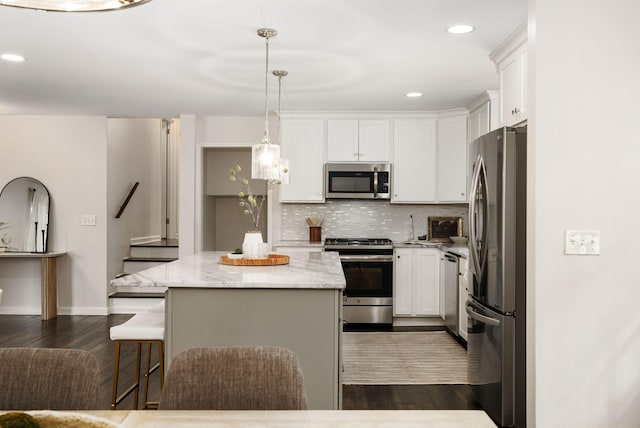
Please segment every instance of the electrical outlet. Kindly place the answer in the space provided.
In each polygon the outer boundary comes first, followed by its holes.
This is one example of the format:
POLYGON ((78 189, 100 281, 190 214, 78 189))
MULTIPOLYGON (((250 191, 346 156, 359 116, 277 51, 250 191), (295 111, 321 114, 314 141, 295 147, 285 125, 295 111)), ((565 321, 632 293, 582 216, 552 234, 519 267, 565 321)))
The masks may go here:
POLYGON ((570 255, 600 255, 600 231, 596 230, 584 231, 567 230, 565 236, 565 254, 570 255))
POLYGON ((96 226, 96 215, 83 215, 81 219, 81 225, 84 226, 96 226))

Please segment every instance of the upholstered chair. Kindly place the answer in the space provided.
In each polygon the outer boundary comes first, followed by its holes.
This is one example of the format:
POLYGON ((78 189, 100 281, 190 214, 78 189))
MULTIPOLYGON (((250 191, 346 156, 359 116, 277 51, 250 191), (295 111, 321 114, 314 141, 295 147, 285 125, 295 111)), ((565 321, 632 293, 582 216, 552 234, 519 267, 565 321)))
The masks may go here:
POLYGON ((298 357, 290 350, 280 347, 253 347, 230 346, 226 347, 193 348, 180 352, 171 362, 160 400, 160 410, 303 410, 307 408, 307 402, 302 373, 298 357))
POLYGON ((40 409, 63 410, 96 410, 98 398, 99 370, 96 358, 89 352, 77 349, 21 348, 0 348, 0 410, 25 410, 40 409))

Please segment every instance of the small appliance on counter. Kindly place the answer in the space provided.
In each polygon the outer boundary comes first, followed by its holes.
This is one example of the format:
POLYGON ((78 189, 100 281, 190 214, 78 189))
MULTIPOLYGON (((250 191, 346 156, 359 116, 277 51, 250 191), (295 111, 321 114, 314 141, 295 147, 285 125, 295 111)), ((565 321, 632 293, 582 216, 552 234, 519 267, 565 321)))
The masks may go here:
POLYGON ((434 242, 449 243, 453 241, 449 238, 453 236, 462 237, 462 217, 428 217, 428 233, 429 241, 434 242))

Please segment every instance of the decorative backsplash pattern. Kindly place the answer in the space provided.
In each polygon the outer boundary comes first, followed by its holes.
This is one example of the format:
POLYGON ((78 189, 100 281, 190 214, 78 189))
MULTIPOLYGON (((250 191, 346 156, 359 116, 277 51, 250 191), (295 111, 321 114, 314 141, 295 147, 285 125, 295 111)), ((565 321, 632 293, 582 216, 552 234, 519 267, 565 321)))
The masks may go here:
POLYGON ((410 215, 413 215, 415 231, 414 239, 428 232, 427 220, 429 216, 455 216, 463 218, 463 235, 468 235, 467 214, 467 204, 451 205, 397 205, 384 201, 362 200, 327 200, 325 204, 281 204, 281 240, 308 240, 309 232, 305 219, 316 217, 324 219, 322 226, 322 241, 327 237, 368 238, 388 238, 394 241, 402 241, 410 239, 410 215))

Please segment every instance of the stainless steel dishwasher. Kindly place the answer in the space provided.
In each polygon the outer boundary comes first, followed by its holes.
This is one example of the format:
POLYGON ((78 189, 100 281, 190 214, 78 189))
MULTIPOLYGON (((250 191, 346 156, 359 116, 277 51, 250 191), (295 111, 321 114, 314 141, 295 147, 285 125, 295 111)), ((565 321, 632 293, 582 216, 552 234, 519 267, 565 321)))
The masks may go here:
POLYGON ((445 305, 444 310, 445 317, 444 322, 447 329, 456 337, 459 335, 459 330, 458 326, 459 322, 459 316, 458 312, 459 308, 459 301, 458 278, 459 274, 458 267, 459 260, 458 256, 451 253, 445 253, 444 258, 444 278, 445 305))

